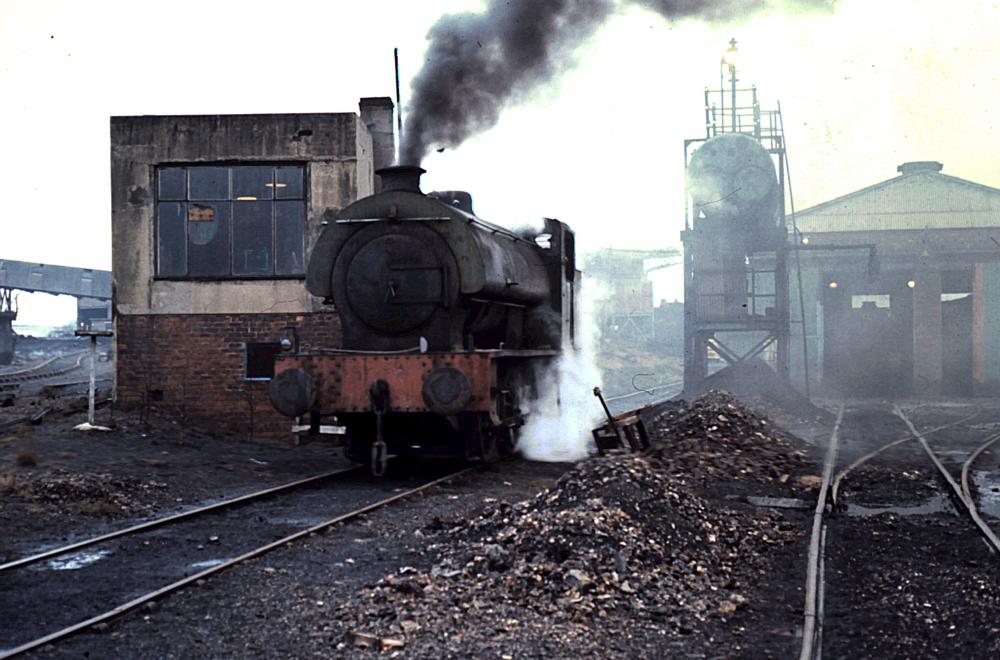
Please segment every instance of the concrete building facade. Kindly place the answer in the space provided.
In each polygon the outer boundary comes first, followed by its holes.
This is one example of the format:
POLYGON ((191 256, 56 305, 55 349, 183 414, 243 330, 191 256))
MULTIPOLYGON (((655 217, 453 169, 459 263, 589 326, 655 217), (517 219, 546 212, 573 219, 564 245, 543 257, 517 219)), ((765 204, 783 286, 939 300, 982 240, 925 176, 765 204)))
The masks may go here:
POLYGON ((799 319, 798 276, 790 276, 793 324, 791 375, 799 385, 804 385, 807 369, 811 386, 844 395, 940 394, 969 395, 1000 390, 1000 189, 943 174, 941 163, 927 161, 900 164, 896 177, 802 211, 795 216, 805 318, 799 319))
POLYGON ((392 130, 393 104, 389 98, 362 98, 359 113, 112 117, 111 122, 112 225, 117 402, 125 408, 154 406, 173 411, 188 421, 234 432, 268 435, 288 433, 288 421, 272 411, 265 392, 274 353, 284 337, 305 345, 338 346, 341 338, 337 314, 309 295, 304 286, 305 265, 322 226, 346 205, 375 191, 375 169, 391 164, 395 148, 392 130))

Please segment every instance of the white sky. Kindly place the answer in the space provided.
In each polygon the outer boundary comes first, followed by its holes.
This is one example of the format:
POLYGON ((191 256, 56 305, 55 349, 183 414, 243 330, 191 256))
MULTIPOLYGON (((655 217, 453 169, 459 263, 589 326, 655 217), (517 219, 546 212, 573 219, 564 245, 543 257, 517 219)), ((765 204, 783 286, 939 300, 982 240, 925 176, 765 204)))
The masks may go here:
MULTIPOLYGON (((525 105, 508 111, 494 131, 427 160, 424 188, 471 190, 479 215, 502 224, 521 225, 543 216, 559 217, 575 227, 581 247, 677 247, 683 222, 683 138, 703 135, 703 89, 719 85, 719 58, 733 35, 739 40, 741 84, 756 83, 765 109, 782 102, 797 209, 801 209, 896 175, 896 165, 907 160, 941 160, 945 173, 1000 187, 998 2, 970 0, 841 0, 831 14, 760 16, 738 24, 671 23, 638 8, 621 12, 580 49, 576 66, 525 105)), ((421 61, 426 31, 442 12, 480 7, 476 0, 189 1, 0 0, 0 146, 0 189, 4 198, 0 258, 108 269, 111 265, 108 119, 111 115, 356 111, 359 96, 393 95, 392 47, 400 47, 405 108, 408 82, 421 61)), ((70 299, 58 304, 32 303, 23 295, 21 322, 36 322, 72 308, 70 299)), ((658 284, 658 296, 675 296, 670 281, 658 284)))

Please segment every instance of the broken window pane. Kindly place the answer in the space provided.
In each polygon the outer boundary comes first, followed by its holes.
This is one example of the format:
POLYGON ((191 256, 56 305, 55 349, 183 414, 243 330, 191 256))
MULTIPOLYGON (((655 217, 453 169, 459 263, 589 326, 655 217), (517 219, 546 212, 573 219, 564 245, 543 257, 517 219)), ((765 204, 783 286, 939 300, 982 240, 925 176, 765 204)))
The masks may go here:
POLYGON ((186 275, 187 253, 187 242, 185 228, 185 204, 177 202, 160 202, 157 209, 158 221, 157 237, 158 241, 157 268, 158 274, 164 276, 181 276, 186 275))
POLYGON ((230 274, 229 246, 230 242, 229 234, 230 202, 204 204, 188 203, 187 208, 187 225, 189 241, 189 276, 224 276, 230 274))
POLYGON ((189 181, 189 200, 230 200, 229 177, 229 167, 193 167, 188 169, 189 181))
POLYGON ((304 232, 305 210, 304 201, 281 201, 275 203, 275 229, 276 275, 290 275, 301 274, 305 273, 304 254, 304 232))
POLYGON ((158 189, 157 194, 159 200, 177 200, 182 201, 186 199, 185 174, 185 168, 165 168, 158 171, 158 189))
POLYGON ((274 182, 274 168, 270 166, 253 166, 249 167, 233 167, 233 195, 235 199, 248 201, 259 200, 269 200, 273 198, 274 182))
POLYGON ((273 275, 272 256, 272 203, 268 201, 236 201, 234 207, 233 258, 235 275, 273 275))
POLYGON ((276 181, 275 185, 276 195, 277 199, 299 199, 303 198, 303 168, 299 166, 276 167, 276 181))
POLYGON ((158 202, 156 275, 161 276, 221 277, 299 275, 304 273, 304 228, 305 214, 303 166, 248 165, 242 166, 195 165, 188 167, 169 166, 157 169, 157 198, 158 202))

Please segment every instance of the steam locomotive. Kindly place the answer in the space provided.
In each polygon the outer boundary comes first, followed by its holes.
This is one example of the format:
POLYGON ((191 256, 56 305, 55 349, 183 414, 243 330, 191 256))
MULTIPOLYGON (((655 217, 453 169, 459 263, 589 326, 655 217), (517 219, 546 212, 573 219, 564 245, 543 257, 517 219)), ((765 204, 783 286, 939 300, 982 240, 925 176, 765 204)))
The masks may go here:
POLYGON ((347 206, 322 230, 308 262, 306 288, 340 313, 343 346, 301 350, 289 341, 277 359, 268 395, 274 407, 285 416, 299 418, 298 430, 329 433, 339 438, 353 460, 369 462, 379 474, 388 455, 455 456, 475 460, 490 460, 514 448, 518 428, 524 424, 526 402, 536 394, 537 378, 575 338, 575 233, 562 222, 546 218, 543 231, 516 233, 476 217, 469 194, 461 191, 422 193, 418 182, 424 170, 413 165, 379 169, 382 191, 347 206))

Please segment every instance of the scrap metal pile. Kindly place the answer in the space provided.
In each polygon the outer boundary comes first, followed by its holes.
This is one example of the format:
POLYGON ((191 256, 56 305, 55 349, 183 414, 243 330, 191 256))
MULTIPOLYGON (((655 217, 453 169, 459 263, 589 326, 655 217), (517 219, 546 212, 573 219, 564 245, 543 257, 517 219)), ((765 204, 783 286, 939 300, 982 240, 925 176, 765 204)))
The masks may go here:
POLYGON ((711 394, 688 406, 681 403, 663 415, 654 427, 654 446, 649 453, 594 457, 566 473, 552 488, 516 505, 495 504, 473 519, 439 526, 432 548, 438 558, 432 568, 421 572, 408 566, 370 586, 340 608, 347 627, 342 650, 353 644, 398 648, 436 655, 578 655, 663 649, 708 643, 707 622, 733 617, 753 596, 753 587, 767 568, 768 548, 795 540, 801 532, 771 510, 737 511, 693 494, 705 486, 705 477, 759 483, 788 481, 790 473, 804 464, 804 457, 765 423, 723 395, 711 394))

